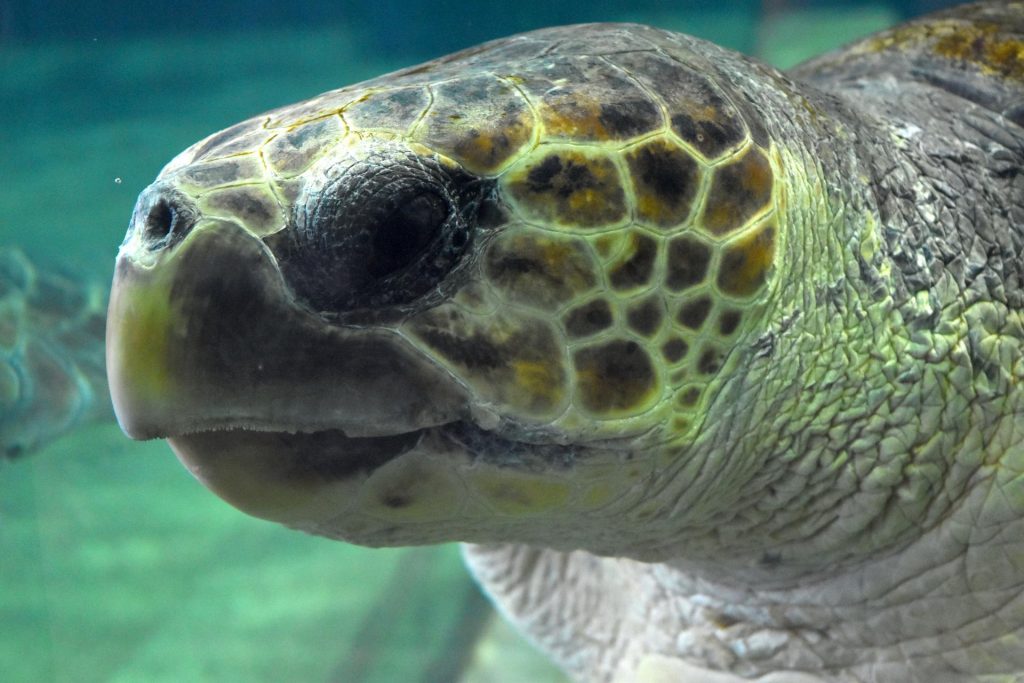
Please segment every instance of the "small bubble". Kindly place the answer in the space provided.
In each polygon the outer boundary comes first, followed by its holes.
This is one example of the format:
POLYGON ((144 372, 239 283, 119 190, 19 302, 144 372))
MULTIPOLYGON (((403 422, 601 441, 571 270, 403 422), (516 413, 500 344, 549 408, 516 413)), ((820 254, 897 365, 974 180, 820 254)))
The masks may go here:
POLYGON ((116 184, 121 184, 122 182, 122 178, 120 177, 115 177, 114 182, 116 184))

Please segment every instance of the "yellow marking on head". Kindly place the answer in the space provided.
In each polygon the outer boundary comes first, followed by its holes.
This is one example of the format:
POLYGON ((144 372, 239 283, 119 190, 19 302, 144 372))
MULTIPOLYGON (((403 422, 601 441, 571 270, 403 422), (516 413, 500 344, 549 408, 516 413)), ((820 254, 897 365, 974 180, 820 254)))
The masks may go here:
POLYGON ((655 139, 632 148, 625 155, 636 198, 636 214, 641 221, 663 228, 672 228, 685 222, 690 214, 703 175, 699 165, 691 155, 669 139, 655 139))
POLYGON ((1010 38, 1002 39, 999 35, 1000 29, 998 25, 985 23, 968 26, 958 26, 935 42, 934 48, 937 53, 952 59, 957 59, 976 64, 984 73, 998 73, 1005 77, 1017 80, 1024 79, 1024 42, 1010 38))
POLYGON ((766 281, 768 271, 773 262, 775 253, 776 231, 774 223, 768 223, 744 235, 729 244, 723 252, 718 274, 717 285, 722 292, 732 296, 747 297, 757 293, 766 281))
POLYGON ((564 364, 564 343, 548 320, 531 317, 518 317, 511 311, 500 311, 480 316, 447 304, 430 310, 410 320, 404 328, 406 333, 416 340, 422 351, 447 367, 486 402, 503 405, 506 410, 516 415, 548 419, 562 412, 567 390, 567 379, 564 364))
POLYGON ((523 164, 512 169, 503 179, 507 190, 527 218, 569 227, 596 227, 616 224, 626 215, 626 199, 617 168, 610 157, 602 152, 572 147, 544 147, 544 154, 531 157, 523 164))
POLYGON ((413 129, 412 136, 438 152, 456 159, 469 171, 476 174, 496 174, 517 157, 521 149, 530 142, 534 134, 534 116, 526 100, 517 89, 502 79, 490 73, 476 73, 431 86, 432 99, 422 118, 413 129))
POLYGON ((751 147, 738 159, 715 169, 710 188, 702 221, 703 227, 715 236, 721 236, 741 228, 753 217, 770 205, 773 182, 773 174, 769 161, 759 148, 751 147))
POLYGON ((536 397, 544 397, 546 403, 553 405, 560 404, 564 396, 564 380, 559 366, 554 366, 549 362, 517 359, 512 361, 512 366, 516 384, 527 396, 536 397))
POLYGON ((472 470, 466 476, 467 483, 481 495, 491 507, 501 514, 513 516, 525 516, 539 514, 565 505, 569 498, 571 489, 566 483, 541 476, 524 474, 506 470, 472 470))
POLYGON ((574 351, 573 360, 577 379, 576 394, 577 403, 586 410, 604 418, 616 418, 639 414, 649 407, 660 396, 660 383, 655 366, 643 346, 634 341, 614 340, 609 342, 582 347, 574 351))
POLYGON ((908 51, 916 49, 929 49, 940 56, 973 64, 986 74, 998 74, 1009 79, 1024 80, 1024 42, 1013 36, 1005 34, 999 24, 991 22, 970 22, 954 18, 910 23, 867 41, 861 49, 866 51, 879 52, 892 48, 908 51))
POLYGON ((574 212, 580 212, 591 211, 596 206, 600 206, 604 201, 604 194, 593 189, 585 189, 572 194, 568 203, 569 209, 574 212))
POLYGON ((166 362, 170 331, 173 327, 173 316, 168 298, 168 288, 158 281, 152 284, 138 284, 131 293, 131 303, 121 309, 120 319, 111 322, 119 329, 117 335, 120 358, 119 364, 125 377, 131 378, 132 392, 143 394, 145 399, 166 399, 171 382, 170 375, 166 362))
POLYGON ((636 202, 637 210, 640 215, 647 216, 652 216, 656 220, 660 218, 665 209, 664 203, 653 196, 648 194, 644 194, 639 196, 636 202))
POLYGON ((513 301, 547 309, 555 308, 577 298, 586 291, 594 287, 597 281, 593 259, 582 240, 558 237, 543 231, 527 228, 514 232, 506 233, 495 239, 485 257, 485 270, 493 286, 513 301))
POLYGON ((584 138, 592 140, 605 141, 611 137, 601 120, 601 105, 592 98, 584 97, 577 88, 563 96, 545 103, 540 109, 541 119, 546 135, 550 137, 584 138))
POLYGON ((594 246, 598 254, 603 258, 608 257, 616 243, 617 233, 613 233, 611 234, 603 234, 594 241, 594 246))
POLYGON ((563 242, 549 241, 538 239, 536 242, 540 248, 537 252, 545 266, 550 269, 557 270, 572 262, 573 259, 578 258, 577 254, 578 250, 572 244, 563 242))
POLYGON ((652 285, 659 245, 659 240, 641 231, 629 231, 624 238, 624 245, 607 269, 610 283, 615 290, 630 290, 647 288, 652 285))

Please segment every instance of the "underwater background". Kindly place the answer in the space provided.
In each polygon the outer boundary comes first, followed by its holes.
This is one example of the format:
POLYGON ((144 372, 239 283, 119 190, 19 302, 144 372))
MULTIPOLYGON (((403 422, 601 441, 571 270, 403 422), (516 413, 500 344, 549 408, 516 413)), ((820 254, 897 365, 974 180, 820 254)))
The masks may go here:
POLYGON ((163 0, 107 2, 0 0, 0 442, 19 441, 0 462, 0 681, 244 681, 486 683, 564 681, 561 675, 497 620, 461 566, 457 546, 371 550, 305 536, 231 509, 193 481, 162 442, 134 443, 120 433, 100 390, 63 421, 85 421, 72 432, 45 411, 26 409, 18 387, 19 351, 4 347, 8 328, 38 335, 23 321, 27 283, 51 283, 36 295, 55 325, 93 305, 93 322, 54 343, 102 377, 101 301, 136 196, 177 152, 206 135, 259 112, 503 35, 554 24, 593 21, 636 21, 696 35, 784 67, 900 20, 957 3, 934 0, 857 2, 742 0, 647 2, 640 0, 535 1, 307 0, 297 3, 232 0, 163 0), (49 280, 35 273, 60 273, 49 280))

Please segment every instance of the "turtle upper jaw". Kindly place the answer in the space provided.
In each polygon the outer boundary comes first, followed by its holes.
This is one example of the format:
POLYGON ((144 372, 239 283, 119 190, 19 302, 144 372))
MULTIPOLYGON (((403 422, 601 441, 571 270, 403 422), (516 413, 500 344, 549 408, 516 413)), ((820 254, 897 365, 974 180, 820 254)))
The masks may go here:
POLYGON ((466 396, 452 377, 414 351, 388 330, 346 328, 329 324, 294 303, 271 254, 262 241, 233 222, 200 219, 178 243, 154 256, 152 246, 130 235, 118 258, 108 313, 107 340, 108 377, 115 410, 124 432, 136 439, 147 439, 226 429, 287 432, 343 431, 349 437, 402 434, 458 420, 465 412, 466 396))

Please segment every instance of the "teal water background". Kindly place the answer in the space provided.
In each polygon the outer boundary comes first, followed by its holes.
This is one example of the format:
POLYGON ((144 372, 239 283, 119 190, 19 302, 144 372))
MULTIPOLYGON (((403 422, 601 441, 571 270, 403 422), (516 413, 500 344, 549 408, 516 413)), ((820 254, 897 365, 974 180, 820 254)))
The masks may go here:
MULTIPOLYGON (((456 547, 374 551, 311 538, 250 518, 226 506, 193 482, 161 442, 130 443, 110 419, 53 442, 42 451, 0 466, 0 681, 398 681, 490 683, 561 680, 558 674, 509 631, 497 627, 460 566, 456 547)), ((733 1, 652 3, 634 2, 443 3, 384 0, 377 2, 243 2, 227 0, 134 3, 0 2, 0 246, 20 246, 36 263, 66 265, 85 276, 107 281, 136 196, 176 153, 199 138, 258 112, 508 33, 559 23, 602 20, 644 22, 697 35, 784 66, 942 3, 733 1)))

